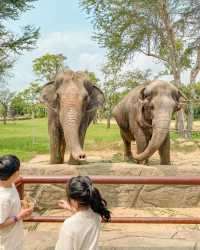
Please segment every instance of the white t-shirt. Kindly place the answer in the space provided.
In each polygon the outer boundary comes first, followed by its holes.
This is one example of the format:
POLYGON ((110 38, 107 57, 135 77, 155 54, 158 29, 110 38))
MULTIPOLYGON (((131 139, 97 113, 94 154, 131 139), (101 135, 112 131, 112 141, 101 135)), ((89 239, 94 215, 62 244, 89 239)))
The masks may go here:
MULTIPOLYGON (((21 208, 21 204, 19 196, 17 191, 14 185, 12 186, 14 187, 8 188, 0 187, 0 224, 2 224, 10 217, 15 216, 20 212, 21 208)), ((18 222, 5 228, 1 229, 0 230, 0 250, 22 250, 23 248, 23 225, 22 221, 18 221, 18 222)))
POLYGON ((98 248, 98 244, 99 236, 101 225, 101 221, 100 216, 96 213, 93 212, 92 209, 90 209, 83 211, 79 211, 69 218, 65 220, 64 224, 62 226, 59 234, 59 238, 57 242, 55 250, 97 250, 98 248))

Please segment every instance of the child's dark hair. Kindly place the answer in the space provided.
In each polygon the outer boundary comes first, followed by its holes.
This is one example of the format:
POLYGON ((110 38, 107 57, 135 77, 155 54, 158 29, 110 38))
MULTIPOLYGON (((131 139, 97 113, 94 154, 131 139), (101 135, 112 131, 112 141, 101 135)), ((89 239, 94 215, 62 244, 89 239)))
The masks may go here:
POLYGON ((102 198, 100 193, 98 189, 93 186, 92 181, 88 176, 78 176, 76 177, 72 177, 69 181, 67 185, 67 195, 69 200, 72 199, 78 201, 79 205, 82 206, 90 206, 93 211, 99 214, 104 221, 109 221, 111 217, 110 212, 107 208, 107 202, 102 198))
POLYGON ((0 157, 0 180, 6 180, 10 178, 15 172, 19 170, 20 166, 20 161, 16 156, 12 155, 5 155, 0 157))

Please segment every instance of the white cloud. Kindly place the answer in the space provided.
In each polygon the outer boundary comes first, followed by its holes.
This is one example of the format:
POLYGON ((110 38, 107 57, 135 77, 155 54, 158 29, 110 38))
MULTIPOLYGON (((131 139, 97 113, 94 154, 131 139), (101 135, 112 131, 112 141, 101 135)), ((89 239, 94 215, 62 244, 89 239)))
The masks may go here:
MULTIPOLYGON (((91 39, 92 34, 88 32, 84 31, 66 31, 62 32, 55 32, 49 33, 39 39, 38 44, 38 48, 31 52, 24 53, 24 56, 20 57, 13 70, 15 77, 9 80, 10 86, 12 89, 17 90, 23 89, 25 87, 32 81, 34 81, 35 77, 32 71, 32 62, 34 59, 43 55, 46 53, 63 53, 67 58, 67 65, 71 68, 75 70, 87 70, 95 72, 98 78, 102 79, 102 74, 100 70, 101 66, 105 60, 105 50, 98 47, 97 43, 91 39)), ((127 63, 123 68, 123 70, 131 70, 138 69, 142 70, 150 68, 154 74, 156 74, 164 69, 163 65, 153 58, 138 53, 131 62, 127 63)), ((188 74, 189 73, 185 72, 182 77, 183 82, 188 82, 188 74)), ((168 80, 171 79, 170 75, 162 78, 168 80)))
POLYGON ((103 62, 103 56, 101 54, 95 53, 97 54, 87 53, 82 53, 79 57, 78 61, 79 61, 80 68, 84 69, 88 69, 90 71, 94 71, 95 68, 97 70, 98 66, 99 68, 103 62))
POLYGON ((79 31, 81 32, 69 32, 56 32, 50 33, 43 37, 39 39, 38 44, 38 48, 31 52, 26 53, 19 59, 14 68, 14 78, 10 80, 10 85, 12 89, 20 90, 26 86, 35 79, 34 73, 32 71, 32 62, 34 59, 43 55, 46 53, 60 53, 64 54, 67 58, 66 62, 69 67, 75 70, 88 70, 93 71, 99 75, 100 64, 102 63, 104 56, 104 50, 99 48, 97 44, 91 39, 91 34, 88 32, 79 31))
POLYGON ((49 49, 57 50, 58 49, 66 49, 66 48, 74 50, 75 49, 79 49, 82 47, 96 47, 95 43, 91 40, 90 36, 91 34, 84 32, 52 32, 54 33, 50 33, 44 38, 39 40, 39 51, 40 51, 44 52, 46 49, 47 53, 49 49))

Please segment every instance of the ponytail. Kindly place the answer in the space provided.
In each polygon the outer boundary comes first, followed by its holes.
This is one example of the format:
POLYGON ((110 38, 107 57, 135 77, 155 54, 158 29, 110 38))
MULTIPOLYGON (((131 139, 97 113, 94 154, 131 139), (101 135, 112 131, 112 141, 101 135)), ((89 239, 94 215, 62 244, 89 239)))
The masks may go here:
POLYGON ((92 192, 90 200, 90 205, 92 210, 97 213, 101 216, 102 220, 107 222, 110 221, 111 217, 110 212, 107 208, 107 202, 102 198, 100 193, 98 189, 94 187, 92 187, 92 192))
POLYGON ((107 208, 107 202, 102 198, 100 193, 98 189, 94 187, 93 186, 92 180, 87 176, 79 176, 75 177, 72 177, 69 181, 67 191, 68 200, 73 199, 77 201, 78 201, 79 205, 82 206, 90 206, 93 211, 101 216, 102 220, 108 222, 111 218, 110 212, 107 208))

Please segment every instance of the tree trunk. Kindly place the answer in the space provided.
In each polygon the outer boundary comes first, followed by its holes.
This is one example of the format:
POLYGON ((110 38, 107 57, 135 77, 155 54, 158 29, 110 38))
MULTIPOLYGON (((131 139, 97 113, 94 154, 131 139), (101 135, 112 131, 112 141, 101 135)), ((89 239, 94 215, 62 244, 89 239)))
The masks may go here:
POLYGON ((190 138, 191 140, 192 134, 193 122, 194 112, 192 100, 190 100, 188 104, 188 111, 187 126, 187 134, 188 138, 190 138))
POLYGON ((4 110, 3 115, 3 123, 6 124, 7 123, 7 119, 8 109, 6 105, 3 105, 4 110))
POLYGON ((188 106, 188 111, 187 128, 187 132, 188 138, 191 138, 192 136, 193 121, 194 117, 194 110, 192 100, 192 98, 195 98, 195 91, 192 85, 193 83, 194 85, 197 76, 200 70, 200 47, 198 47, 197 50, 196 64, 194 66, 191 71, 190 76, 190 86, 192 86, 191 92, 190 95, 190 100, 188 106))
MULTIPOLYGON (((185 117, 184 112, 181 108, 181 110, 177 112, 176 121, 176 129, 177 129, 180 136, 186 138, 187 136, 185 129, 185 123, 184 125, 185 117)), ((174 80, 175 84, 179 87, 181 85, 180 76, 180 71, 174 71, 174 80)))
POLYGON ((111 119, 112 115, 111 108, 108 112, 107 121, 107 128, 110 128, 111 126, 111 119))
MULTIPOLYGON (((165 1, 161 1, 161 16, 163 19, 164 24, 168 39, 169 42, 168 45, 170 55, 169 60, 169 64, 170 64, 174 79, 175 84, 179 87, 181 84, 181 70, 180 63, 176 47, 176 34, 170 19, 169 10, 166 2, 165 1)), ((177 116, 177 126, 180 136, 185 137, 184 120, 184 114, 183 110, 179 110, 177 116)))
POLYGON ((110 123, 111 119, 111 117, 112 116, 108 115, 107 120, 107 128, 110 128, 111 121, 110 123))
POLYGON ((97 113, 96 113, 93 119, 93 124, 97 124, 97 120, 98 122, 97 117, 97 113))
POLYGON ((3 115, 3 123, 6 124, 7 122, 6 115, 3 115))

